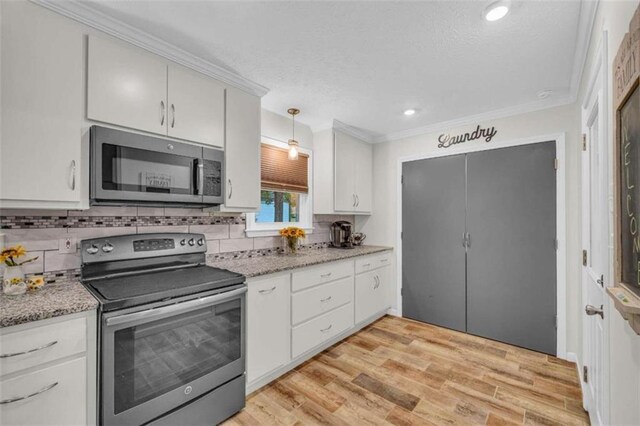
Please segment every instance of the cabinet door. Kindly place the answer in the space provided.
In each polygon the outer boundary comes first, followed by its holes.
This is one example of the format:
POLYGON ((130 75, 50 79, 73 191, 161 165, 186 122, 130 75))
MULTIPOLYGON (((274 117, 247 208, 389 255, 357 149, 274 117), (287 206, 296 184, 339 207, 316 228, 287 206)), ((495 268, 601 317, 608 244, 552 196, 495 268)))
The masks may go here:
POLYGON ((389 281, 388 266, 357 275, 355 282, 355 319, 356 323, 363 321, 384 310, 387 306, 389 281))
POLYGON ((177 65, 168 65, 168 135, 177 138, 188 140, 222 148, 224 144, 224 86, 209 77, 177 65))
POLYGON ((277 277, 271 277, 248 281, 247 310, 247 379, 250 383, 289 362, 290 344, 289 290, 290 282, 290 274, 277 277))
POLYGON ((260 98, 229 86, 226 92, 226 139, 225 143, 226 179, 225 208, 230 209, 237 208, 243 210, 257 210, 260 205, 260 165, 261 105, 260 98))
POLYGON ((53 12, 27 2, 3 2, 0 25, 1 79, 1 113, 0 200, 11 200, 62 202, 80 202, 81 130, 83 99, 83 40, 80 27, 53 12))
POLYGON ((0 413, 0 423, 7 425, 82 425, 87 424, 87 406, 86 357, 81 357, 63 363, 54 365, 6 380, 0 382, 0 400, 4 400, 32 395, 24 400, 3 404, 0 413))
POLYGON ((356 158, 354 162, 356 166, 355 188, 356 200, 356 211, 363 213, 370 213, 372 209, 372 181, 373 177, 372 164, 373 160, 372 155, 372 147, 369 143, 362 142, 357 143, 356 158))
POLYGON ((124 45, 117 41, 93 36, 89 38, 88 63, 88 82, 87 115, 89 119, 110 123, 145 131, 166 135, 168 118, 167 97, 167 65, 159 58, 135 48, 124 45))
POLYGON ((351 212, 355 211, 356 199, 355 191, 356 183, 356 172, 355 170, 358 153, 358 142, 355 138, 337 131, 336 130, 334 138, 335 171, 334 194, 334 202, 335 210, 341 212, 351 212))

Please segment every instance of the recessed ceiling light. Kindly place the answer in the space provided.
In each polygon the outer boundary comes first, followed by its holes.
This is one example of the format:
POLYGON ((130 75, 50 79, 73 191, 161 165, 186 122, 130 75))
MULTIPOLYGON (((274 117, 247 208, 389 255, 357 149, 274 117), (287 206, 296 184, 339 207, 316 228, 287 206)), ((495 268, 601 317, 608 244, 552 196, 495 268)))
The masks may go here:
POLYGON ((537 93, 538 98, 541 99, 546 99, 550 97, 554 92, 551 90, 542 90, 537 93))
POLYGON ((491 4, 486 8, 484 12, 484 16, 487 21, 496 21, 503 18, 508 14, 509 10, 509 2, 504 0, 500 0, 502 1, 497 1, 491 4))
POLYGON ((415 114, 416 112, 416 110, 414 109, 408 109, 404 111, 404 115, 409 116, 411 116, 415 114))

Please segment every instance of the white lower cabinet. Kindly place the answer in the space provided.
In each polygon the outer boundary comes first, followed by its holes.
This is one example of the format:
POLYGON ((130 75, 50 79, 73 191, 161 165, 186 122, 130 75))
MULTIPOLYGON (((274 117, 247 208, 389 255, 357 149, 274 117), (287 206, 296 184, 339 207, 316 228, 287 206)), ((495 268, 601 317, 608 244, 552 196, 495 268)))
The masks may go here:
POLYGON ((247 393, 253 392, 341 339, 353 333, 383 315, 390 306, 392 282, 391 265, 392 257, 390 251, 296 270, 290 273, 248 279, 247 325, 247 393))
POLYGON ((273 277, 268 277, 248 280, 247 309, 247 381, 250 383, 272 371, 286 364, 289 360, 290 346, 289 316, 290 274, 273 277))
POLYGON ((0 329, 0 424, 20 426, 51 425, 96 425, 97 355, 96 312, 90 311, 85 313, 69 315, 0 329))
POLYGON ((356 275, 355 283, 355 319, 356 323, 362 322, 380 312, 388 309, 389 305, 390 267, 386 266, 356 275))
POLYGON ((5 403, 0 406, 0 423, 4 425, 86 425, 86 357, 81 357, 7 380, 0 381, 0 401, 9 401, 16 398, 26 398, 18 401, 5 403))

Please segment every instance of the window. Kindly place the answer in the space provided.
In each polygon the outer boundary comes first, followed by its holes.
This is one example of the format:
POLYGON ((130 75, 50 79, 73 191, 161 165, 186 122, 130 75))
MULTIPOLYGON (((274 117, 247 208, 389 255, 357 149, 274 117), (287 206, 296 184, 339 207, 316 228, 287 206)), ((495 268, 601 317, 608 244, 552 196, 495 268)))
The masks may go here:
POLYGON ((304 149, 299 149, 299 160, 289 160, 287 154, 287 144, 273 140, 268 139, 262 142, 261 151, 261 207, 257 213, 247 213, 246 235, 250 237, 261 236, 276 236, 281 228, 294 225, 305 229, 308 233, 312 232, 312 218, 310 182, 311 170, 311 152, 304 149))

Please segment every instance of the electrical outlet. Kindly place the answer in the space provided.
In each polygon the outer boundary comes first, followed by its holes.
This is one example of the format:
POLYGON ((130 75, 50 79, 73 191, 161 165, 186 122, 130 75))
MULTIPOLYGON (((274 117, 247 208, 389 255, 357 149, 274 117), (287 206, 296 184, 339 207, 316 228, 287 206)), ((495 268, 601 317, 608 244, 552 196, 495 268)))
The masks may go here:
POLYGON ((66 237, 59 240, 59 252, 63 254, 69 254, 76 253, 77 249, 77 239, 74 237, 66 237))

